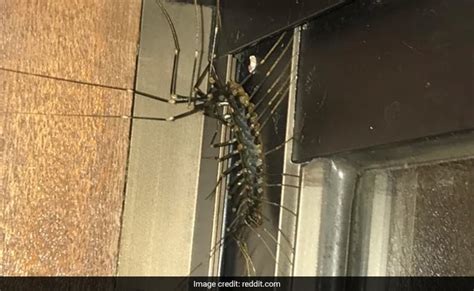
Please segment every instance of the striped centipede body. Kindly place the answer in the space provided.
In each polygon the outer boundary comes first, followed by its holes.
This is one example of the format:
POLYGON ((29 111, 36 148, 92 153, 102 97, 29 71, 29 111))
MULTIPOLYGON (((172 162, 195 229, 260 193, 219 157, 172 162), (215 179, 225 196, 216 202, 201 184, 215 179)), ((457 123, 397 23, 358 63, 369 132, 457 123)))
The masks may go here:
MULTIPOLYGON (((194 72, 198 61, 197 52, 194 60, 192 90, 188 96, 176 94, 177 66, 179 58, 179 48, 178 37, 171 18, 161 0, 155 0, 168 23, 175 43, 175 49, 169 99, 134 90, 141 96, 168 103, 186 103, 192 108, 184 113, 165 118, 133 116, 134 119, 173 121, 200 113, 216 120, 227 132, 227 138, 211 145, 217 148, 224 148, 226 153, 218 158, 220 164, 225 164, 223 171, 219 174, 217 182, 211 194, 217 195, 217 188, 224 188, 227 201, 226 217, 223 221, 224 233, 210 251, 211 258, 218 248, 222 251, 230 240, 234 242, 244 262, 245 272, 249 275, 257 275, 257 269, 252 259, 255 248, 250 247, 248 237, 253 237, 262 242, 276 264, 277 260, 275 253, 264 238, 270 239, 274 247, 279 244, 276 237, 275 231, 288 240, 279 227, 264 226, 271 220, 266 209, 268 205, 276 206, 277 210, 285 210, 270 193, 272 187, 282 187, 281 177, 286 174, 277 174, 281 180, 271 178, 269 173, 268 154, 282 148, 281 141, 270 146, 266 144, 269 134, 266 125, 273 123, 276 127, 277 121, 270 122, 280 106, 288 95, 290 84, 290 62, 288 54, 293 38, 285 32, 270 41, 261 53, 261 57, 250 56, 251 63, 248 68, 240 71, 237 77, 240 81, 229 80, 225 82, 221 81, 214 66, 214 48, 218 25, 216 20, 211 56, 205 69, 199 73, 196 82, 194 82, 194 72), (255 84, 253 77, 259 74, 263 77, 255 84), (200 88, 205 82, 207 76, 207 91, 200 88), (271 74, 279 70, 280 74, 271 74), (286 63, 280 61, 287 58, 286 63), (253 86, 248 85, 253 82, 253 86)), ((216 19, 220 17, 218 6, 216 19)), ((197 1, 193 4, 197 7, 197 1)))

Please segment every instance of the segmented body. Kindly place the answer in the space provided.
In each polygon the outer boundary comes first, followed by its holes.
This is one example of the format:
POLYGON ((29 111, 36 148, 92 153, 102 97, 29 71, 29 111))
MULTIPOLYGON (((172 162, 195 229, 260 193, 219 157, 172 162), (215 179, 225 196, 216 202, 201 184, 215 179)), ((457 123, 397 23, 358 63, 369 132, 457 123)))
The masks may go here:
POLYGON ((254 109, 254 104, 250 102, 249 96, 241 86, 233 81, 229 83, 231 94, 229 101, 229 107, 231 115, 231 132, 235 139, 237 158, 233 162, 234 165, 239 165, 235 177, 228 185, 228 194, 233 202, 234 221, 229 224, 228 228, 230 232, 240 234, 241 229, 248 225, 255 227, 262 225, 261 206, 261 201, 264 190, 264 166, 263 147, 260 135, 260 126, 258 122, 258 116, 254 109))
MULTIPOLYGON (((204 72, 199 69, 202 56, 199 55, 199 45, 203 24, 203 11, 199 9, 198 0, 194 1, 196 21, 196 42, 190 95, 177 95, 178 66, 180 53, 180 45, 174 24, 162 0, 155 0, 168 24, 174 40, 174 54, 169 99, 143 92, 134 91, 142 96, 167 103, 186 103, 193 106, 190 110, 168 118, 135 116, 134 119, 173 121, 198 113, 217 119, 230 131, 230 139, 213 145, 217 147, 227 147, 229 153, 217 159, 227 165, 226 170, 222 172, 212 194, 216 192, 219 185, 226 181, 228 203, 224 212, 231 215, 224 215, 226 234, 211 248, 211 258, 218 248, 224 248, 228 238, 234 239, 246 264, 247 274, 257 274, 251 255, 248 245, 252 246, 252 238, 257 237, 264 245, 273 259, 277 264, 276 255, 260 233, 266 235, 276 246, 280 243, 275 237, 275 232, 264 224, 263 218, 271 223, 267 208, 262 208, 263 204, 270 205, 286 209, 278 204, 269 194, 274 192, 269 188, 283 186, 281 177, 276 184, 274 178, 269 178, 270 174, 279 177, 279 173, 267 174, 264 156, 283 147, 280 145, 264 153, 260 132, 270 119, 274 124, 275 134, 278 122, 273 119, 275 111, 289 93, 289 78, 290 59, 283 67, 280 61, 286 57, 292 42, 292 37, 284 31, 275 41, 271 39, 271 45, 261 58, 251 54, 249 69, 236 74, 237 79, 241 79, 251 94, 247 94, 241 84, 231 81, 224 84, 220 82, 215 67, 216 47, 220 21, 219 0, 217 0, 216 18, 209 62, 204 72), (258 83, 252 84, 254 76, 261 77, 258 83), (200 90, 207 80, 207 90, 200 90), (282 69, 279 74, 271 74, 276 70, 282 69), (254 104, 250 101, 254 98, 259 100, 254 104), (258 95, 259 90, 266 93, 258 95), (250 232, 254 232, 251 236, 246 236, 250 232), (266 179, 272 182, 266 184, 266 179), (255 110, 260 107, 259 113, 255 110)), ((269 140, 267 130, 264 141, 269 146, 275 146, 269 140)), ((284 235, 280 228, 274 227, 277 231, 284 235)), ((257 49, 256 53, 259 57, 261 52, 257 49)), ((272 169, 276 168, 272 162, 272 169)))
POLYGON ((228 169, 222 174, 230 177, 227 186, 227 193, 232 206, 232 215, 227 227, 227 233, 240 240, 249 226, 258 227, 263 223, 261 211, 262 205, 261 201, 264 191, 264 158, 262 141, 260 135, 260 125, 258 121, 258 114, 254 111, 255 105, 251 102, 250 98, 241 85, 233 81, 229 81, 225 87, 211 90, 210 99, 204 105, 204 114, 220 119, 230 130, 230 140, 221 144, 229 147, 229 153, 220 159, 223 161, 230 161, 228 169), (217 113, 212 103, 216 102, 227 105, 227 111, 217 113))

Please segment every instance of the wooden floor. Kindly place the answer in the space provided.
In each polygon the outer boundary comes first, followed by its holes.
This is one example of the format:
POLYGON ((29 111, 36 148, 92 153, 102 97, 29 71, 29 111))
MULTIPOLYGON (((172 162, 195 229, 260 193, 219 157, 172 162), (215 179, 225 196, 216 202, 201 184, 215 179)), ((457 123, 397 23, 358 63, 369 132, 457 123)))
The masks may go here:
POLYGON ((129 120, 110 116, 130 115, 139 29, 141 0, 78 0, 74 1, 54 0, 0 1, 0 275, 111 275, 116 273, 130 126, 129 120))

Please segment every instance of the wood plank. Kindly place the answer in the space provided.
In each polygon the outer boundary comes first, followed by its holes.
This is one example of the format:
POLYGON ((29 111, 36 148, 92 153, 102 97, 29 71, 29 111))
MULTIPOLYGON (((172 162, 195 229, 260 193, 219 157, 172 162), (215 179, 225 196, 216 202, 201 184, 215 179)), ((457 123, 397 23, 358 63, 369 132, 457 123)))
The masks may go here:
POLYGON ((131 93, 123 90, 116 90, 1 71, 0 103, 3 108, 0 117, 0 245, 0 269, 2 275, 114 275, 116 270, 128 144, 129 120, 120 118, 105 118, 100 115, 129 115, 131 108, 131 93), (98 115, 94 117, 74 116, 60 116, 65 114, 98 115))
POLYGON ((60 0, 27 0, 9 1, 1 0, 0 5, 0 68, 15 70, 31 73, 124 88, 132 88, 133 84, 140 15, 141 0, 129 0, 125 1, 103 0, 99 1, 87 0, 64 1, 60 0))
POLYGON ((122 120, 87 118, 52 117, 24 115, 16 115, 9 118, 6 133, 6 181, 3 196, 4 213, 2 218, 3 234, 3 275, 111 275, 115 273, 118 245, 127 144, 128 124, 122 120))
POLYGON ((130 89, 133 85, 140 18, 141 0, 112 1, 76 0, 72 1, 52 0, 32 0, 0 1, 0 275, 112 275, 116 272, 130 123, 129 119, 110 117, 115 116, 130 115, 132 96, 130 89))

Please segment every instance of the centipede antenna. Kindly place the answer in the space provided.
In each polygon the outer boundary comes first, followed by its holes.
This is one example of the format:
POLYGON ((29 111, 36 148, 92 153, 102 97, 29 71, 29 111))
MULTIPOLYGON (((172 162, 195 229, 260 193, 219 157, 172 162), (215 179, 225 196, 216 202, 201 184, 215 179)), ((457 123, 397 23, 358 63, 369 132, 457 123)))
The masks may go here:
POLYGON ((290 141, 294 138, 292 137, 288 139, 279 145, 272 149, 264 153, 265 156, 276 151, 277 151, 282 148, 290 141))
POLYGON ((175 27, 171 18, 167 10, 163 4, 161 0, 155 0, 155 3, 159 6, 161 10, 163 15, 164 15, 172 33, 173 38, 175 47, 173 63, 172 74, 172 78, 170 88, 170 94, 172 100, 176 97, 177 75, 178 64, 179 60, 180 48, 179 42, 175 27))

